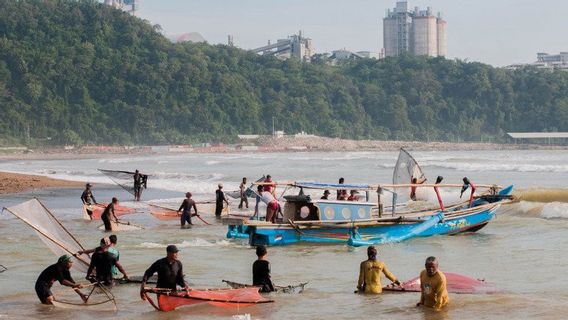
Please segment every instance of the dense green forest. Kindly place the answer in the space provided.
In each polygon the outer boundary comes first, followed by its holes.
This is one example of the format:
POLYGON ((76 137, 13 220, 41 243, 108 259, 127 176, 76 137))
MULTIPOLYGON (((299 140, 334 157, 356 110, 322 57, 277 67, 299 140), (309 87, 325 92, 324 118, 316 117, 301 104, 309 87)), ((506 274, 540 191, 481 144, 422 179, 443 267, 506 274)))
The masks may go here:
POLYGON ((0 145, 85 143, 154 144, 235 141, 237 133, 264 134, 271 132, 273 118, 277 128, 292 133, 303 131, 325 136, 362 139, 471 140, 504 139, 505 131, 568 131, 568 72, 547 72, 529 68, 511 72, 480 63, 431 58, 406 56, 380 60, 364 59, 330 67, 321 56, 310 64, 255 55, 234 47, 193 43, 173 44, 160 33, 160 27, 93 1, 47 0, 2 0, 0 7, 0 145))

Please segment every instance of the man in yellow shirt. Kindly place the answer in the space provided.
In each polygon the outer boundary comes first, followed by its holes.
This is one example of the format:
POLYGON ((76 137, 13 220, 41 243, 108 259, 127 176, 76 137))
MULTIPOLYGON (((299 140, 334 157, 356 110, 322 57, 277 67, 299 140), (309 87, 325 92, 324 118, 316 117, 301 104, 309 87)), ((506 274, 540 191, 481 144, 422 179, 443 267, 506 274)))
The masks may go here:
POLYGON ((373 246, 369 246, 367 250, 368 260, 361 262, 358 284, 358 293, 373 293, 377 294, 382 292, 381 277, 381 272, 396 285, 400 285, 400 283, 394 275, 388 271, 385 264, 377 259, 377 249, 373 246))
POLYGON ((442 272, 438 270, 438 260, 432 256, 426 259, 425 266, 425 270, 422 271, 420 275, 421 289, 421 298, 417 306, 421 306, 421 305, 439 310, 446 305, 449 301, 448 293, 446 287, 446 277, 442 272))

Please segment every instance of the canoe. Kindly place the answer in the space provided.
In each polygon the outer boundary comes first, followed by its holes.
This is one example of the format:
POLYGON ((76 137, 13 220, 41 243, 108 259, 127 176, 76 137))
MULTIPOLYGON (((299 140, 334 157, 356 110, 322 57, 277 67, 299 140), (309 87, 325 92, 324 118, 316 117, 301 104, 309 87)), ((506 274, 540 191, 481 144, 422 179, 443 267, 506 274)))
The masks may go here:
MULTIPOLYGON (((156 218, 161 221, 178 220, 180 219, 181 213, 178 213, 177 209, 172 208, 156 204, 148 204, 149 212, 156 218)), ((215 202, 205 201, 207 202, 196 202, 197 209, 199 214, 205 213, 210 214, 214 214, 215 208, 215 202)))
POLYGON ((260 295, 256 287, 251 288, 229 289, 192 289, 188 292, 184 291, 173 291, 166 289, 145 289, 144 294, 147 301, 157 310, 166 312, 174 310, 179 307, 206 303, 213 306, 222 307, 236 307, 240 308, 262 303, 269 303, 274 301, 265 298, 260 295), (148 294, 149 293, 155 293, 157 296, 157 305, 148 294))
MULTIPOLYGON (((448 293, 469 294, 489 294, 502 292, 502 290, 496 288, 491 284, 487 283, 483 280, 476 279, 455 273, 443 272, 446 277, 448 293)), ((403 283, 399 287, 390 285, 384 286, 383 291, 402 292, 421 292, 420 283, 420 277, 416 277, 403 283)))
MULTIPOLYGON (((295 285, 281 286, 276 286, 275 284, 274 288, 276 289, 275 293, 286 293, 290 294, 301 293, 303 292, 304 288, 308 283, 306 282, 304 283, 300 283, 295 285)), ((236 282, 225 280, 221 280, 229 286, 234 289, 243 288, 251 288, 249 287, 259 288, 258 286, 254 286, 249 284, 244 284, 236 282)))
MULTIPOLYGON (((105 209, 108 203, 100 203, 96 204, 88 205, 83 205, 83 219, 88 221, 93 220, 100 220, 101 216, 105 209), (87 212, 87 208, 93 212, 92 216, 89 216, 87 212)), ((117 205, 115 208, 115 214, 117 217, 122 215, 131 214, 135 213, 135 209, 123 206, 117 205)))

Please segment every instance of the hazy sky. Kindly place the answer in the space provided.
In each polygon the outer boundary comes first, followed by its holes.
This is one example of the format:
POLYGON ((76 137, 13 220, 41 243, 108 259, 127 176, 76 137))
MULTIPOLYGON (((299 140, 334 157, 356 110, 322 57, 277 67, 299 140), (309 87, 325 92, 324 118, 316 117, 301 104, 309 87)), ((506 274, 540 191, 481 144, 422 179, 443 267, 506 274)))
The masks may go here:
MULTIPOLYGON (((138 16, 162 27, 166 35, 177 35, 188 32, 200 32, 209 43, 227 43, 227 34, 233 35, 235 45, 244 49, 249 49, 265 45, 269 39, 273 42, 302 30, 305 36, 311 38, 317 53, 321 53, 344 48, 354 51, 379 51, 382 46, 382 20, 387 9, 395 7, 396 0, 160 0, 140 0, 138 16)), ((441 12, 447 23, 448 57, 478 61, 498 66, 502 66, 514 63, 526 63, 535 61, 537 52, 557 53, 561 51, 568 51, 568 39, 565 34, 568 29, 568 0, 415 0, 408 3, 409 8, 431 6, 435 13, 441 12)))

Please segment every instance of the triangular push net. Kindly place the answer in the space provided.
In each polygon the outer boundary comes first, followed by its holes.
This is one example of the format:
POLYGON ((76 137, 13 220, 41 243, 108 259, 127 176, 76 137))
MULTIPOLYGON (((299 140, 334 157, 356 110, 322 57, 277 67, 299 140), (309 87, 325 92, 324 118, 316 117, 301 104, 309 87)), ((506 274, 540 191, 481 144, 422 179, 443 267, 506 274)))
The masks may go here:
POLYGON ((72 257, 74 263, 73 268, 78 271, 86 273, 90 262, 89 256, 85 255, 74 257, 72 255, 84 249, 78 241, 61 223, 39 200, 35 198, 22 203, 5 209, 24 222, 34 230, 40 238, 56 256, 60 256, 66 254, 72 257))
MULTIPOLYGON (((108 177, 114 182, 133 195, 135 195, 134 188, 134 176, 135 172, 123 171, 113 170, 97 169, 108 177)), ((147 183, 148 175, 141 174, 141 184, 143 188, 147 188, 147 183)))
MULTIPOLYGON (((393 173, 393 184, 410 184, 414 178, 422 182, 426 180, 424 173, 414 158, 405 150, 401 148, 393 173)), ((393 209, 397 203, 404 203, 410 200, 411 187, 400 187, 394 189, 393 196, 393 209)))

